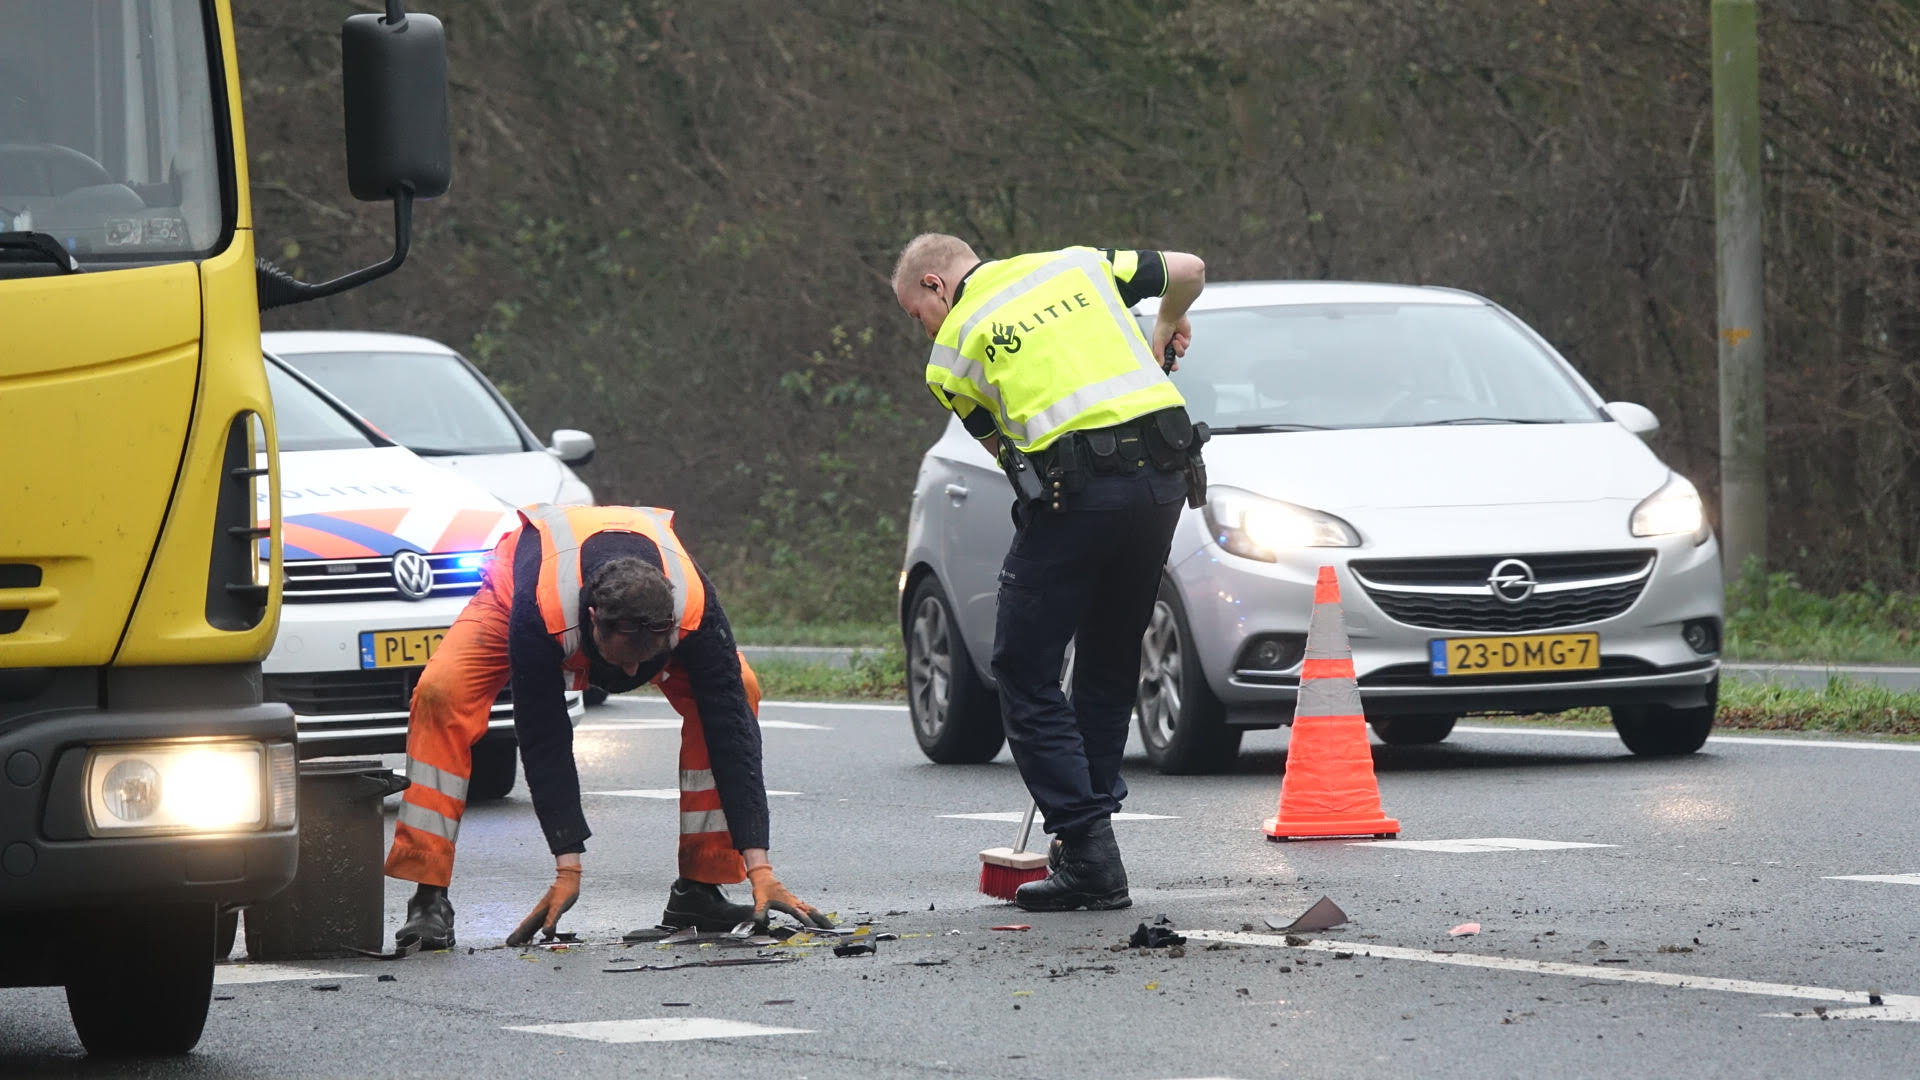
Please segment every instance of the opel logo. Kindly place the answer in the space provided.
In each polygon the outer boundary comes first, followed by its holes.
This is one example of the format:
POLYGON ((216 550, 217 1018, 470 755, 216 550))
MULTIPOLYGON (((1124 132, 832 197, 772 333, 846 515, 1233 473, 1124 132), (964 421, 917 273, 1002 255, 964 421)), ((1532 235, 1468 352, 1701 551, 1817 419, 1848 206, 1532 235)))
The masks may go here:
POLYGON ((420 553, 410 550, 399 550, 393 558, 392 574, 397 589, 402 596, 410 600, 420 600, 428 597, 434 585, 434 572, 428 560, 420 553))
POLYGON ((1537 583, 1530 567, 1520 559, 1508 558, 1496 564, 1487 579, 1487 583, 1495 597, 1510 604, 1517 604, 1529 598, 1535 590, 1537 583))

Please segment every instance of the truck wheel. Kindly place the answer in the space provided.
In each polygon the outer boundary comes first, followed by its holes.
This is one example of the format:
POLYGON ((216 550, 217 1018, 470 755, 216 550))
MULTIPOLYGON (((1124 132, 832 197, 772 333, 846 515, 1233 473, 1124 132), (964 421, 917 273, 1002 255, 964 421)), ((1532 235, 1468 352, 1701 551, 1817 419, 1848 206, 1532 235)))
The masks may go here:
POLYGON ((1001 750, 1005 737, 997 696, 988 688, 974 667, 958 623, 937 579, 930 575, 922 579, 914 591, 905 638, 909 709, 915 737, 925 756, 940 764, 977 764, 993 760, 1001 750))
POLYGON ((1237 757, 1243 732, 1225 724, 1225 710, 1206 682, 1177 590, 1170 581, 1163 579, 1142 645, 1136 707, 1139 731, 1150 762, 1163 774, 1191 774, 1223 771, 1237 757))
POLYGON ((513 790, 517 777, 517 743, 510 739, 487 739, 475 744, 472 749, 472 769, 469 781, 467 798, 468 804, 503 799, 513 790))
POLYGON ((226 960, 230 955, 236 940, 240 915, 238 909, 220 911, 218 917, 214 948, 215 961, 226 960))
POLYGON ((1449 715, 1434 716, 1410 716, 1383 718, 1372 721, 1373 730, 1385 744, 1398 746, 1427 745, 1439 743, 1446 739, 1455 725, 1457 717, 1449 715))
POLYGON ((1676 756, 1694 753, 1704 745, 1716 720, 1718 676, 1707 687, 1705 705, 1690 707, 1676 707, 1657 705, 1617 705, 1610 708, 1616 731, 1629 750, 1637 756, 1676 756))
POLYGON ((214 967, 216 908, 210 904, 156 906, 107 914, 100 924, 122 928, 88 951, 81 968, 66 983, 69 1012, 81 1041, 91 1055, 172 1055, 188 1053, 201 1037, 210 1001, 214 967))

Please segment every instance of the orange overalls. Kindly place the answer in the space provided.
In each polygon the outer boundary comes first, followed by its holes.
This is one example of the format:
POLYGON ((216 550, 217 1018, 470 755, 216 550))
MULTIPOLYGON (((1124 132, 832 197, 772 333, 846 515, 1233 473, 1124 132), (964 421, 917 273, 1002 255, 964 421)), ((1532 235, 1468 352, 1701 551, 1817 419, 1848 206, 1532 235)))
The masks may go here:
MULTIPOLYGON (((411 702, 407 748, 409 787, 405 792, 385 870, 388 876, 444 888, 450 883, 455 845, 471 770, 471 747, 487 730, 491 708, 511 675, 508 635, 514 585, 514 552, 523 530, 515 529, 500 540, 484 570, 481 589, 469 601, 423 670, 411 702)), ((639 533, 656 543, 676 602, 673 641, 698 628, 706 605, 700 577, 671 528, 671 511, 630 507, 556 507, 541 505, 521 512, 542 539, 539 601, 542 618, 564 652, 563 669, 573 676, 573 689, 585 689, 589 665, 578 620, 581 574, 579 547, 593 533, 610 530, 639 533)), ((715 885, 744 881, 745 865, 732 840, 715 783, 697 703, 682 665, 671 658, 653 681, 683 719, 679 768, 680 805, 679 876, 715 885)), ((742 656, 740 669, 749 705, 756 715, 761 693, 753 671, 742 656)))

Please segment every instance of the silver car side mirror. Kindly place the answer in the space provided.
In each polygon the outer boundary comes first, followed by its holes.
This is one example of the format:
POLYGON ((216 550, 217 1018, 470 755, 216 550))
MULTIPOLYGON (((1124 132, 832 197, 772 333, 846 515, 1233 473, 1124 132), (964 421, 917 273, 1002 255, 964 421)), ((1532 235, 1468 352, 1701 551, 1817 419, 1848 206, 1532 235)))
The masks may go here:
POLYGON ((549 451, 569 465, 585 465, 595 453, 596 445, 593 436, 583 431, 572 429, 557 429, 552 433, 549 451))
POLYGON ((1630 432, 1642 438, 1649 436, 1659 429, 1659 421, 1652 411, 1641 405, 1629 402, 1618 401, 1606 403, 1605 408, 1608 414, 1630 432))

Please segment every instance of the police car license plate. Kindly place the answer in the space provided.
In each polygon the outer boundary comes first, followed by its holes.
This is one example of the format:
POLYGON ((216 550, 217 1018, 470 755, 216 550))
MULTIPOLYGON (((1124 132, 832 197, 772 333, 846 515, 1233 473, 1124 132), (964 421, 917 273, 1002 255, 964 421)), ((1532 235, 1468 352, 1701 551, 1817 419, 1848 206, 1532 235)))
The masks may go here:
POLYGON ((363 669, 424 666, 447 634, 449 628, 428 628, 367 632, 362 632, 359 636, 361 665, 363 669))
POLYGON ((1431 672, 1435 676, 1463 676, 1551 671, 1598 669, 1600 662, 1599 635, 1592 633, 1437 639, 1430 641, 1431 672))

